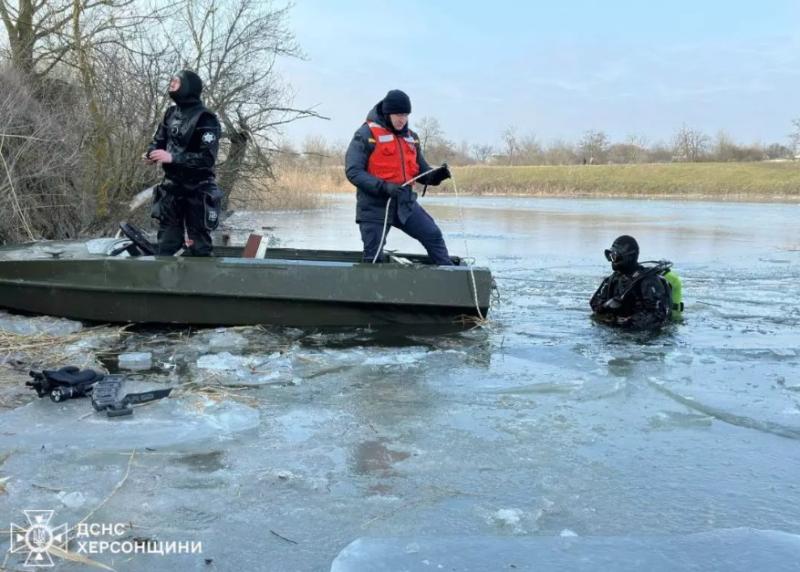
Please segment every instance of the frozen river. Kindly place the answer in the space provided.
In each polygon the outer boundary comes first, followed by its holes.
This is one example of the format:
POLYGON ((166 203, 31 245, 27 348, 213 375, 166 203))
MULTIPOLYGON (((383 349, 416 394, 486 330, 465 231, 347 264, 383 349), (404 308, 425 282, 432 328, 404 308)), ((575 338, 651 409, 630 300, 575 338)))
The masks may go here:
MULTIPOLYGON (((210 391, 186 394, 137 409, 132 419, 108 419, 92 414, 85 399, 59 405, 39 400, 0 412, 0 478, 7 478, 0 502, 6 521, 25 524, 24 509, 54 509, 53 524, 84 522, 125 524, 125 532, 104 540, 201 541, 203 554, 87 554, 116 570, 328 570, 341 549, 359 537, 437 538, 480 537, 484 539, 673 536, 740 528, 800 534, 800 242, 798 205, 556 199, 425 197, 424 204, 443 227, 452 254, 468 253, 494 274, 501 295, 486 327, 456 335, 389 337, 367 331, 325 332, 247 328, 185 332, 134 331, 109 347, 99 341, 85 349, 115 368, 117 353, 151 352, 154 367, 139 379, 157 385, 192 382, 210 391), (644 260, 668 258, 684 282, 685 321, 656 337, 610 331, 590 321, 588 299, 609 269, 602 252, 621 233, 637 237, 644 260)), ((336 198, 325 210, 294 213, 239 213, 227 222, 242 231, 267 227, 283 246, 360 250, 352 198, 336 198)), ((421 253, 418 245, 395 229, 389 236, 388 248, 421 253)), ((24 569, 16 553, 7 560, 9 568, 24 569)), ((57 569, 79 569, 56 558, 57 569)))

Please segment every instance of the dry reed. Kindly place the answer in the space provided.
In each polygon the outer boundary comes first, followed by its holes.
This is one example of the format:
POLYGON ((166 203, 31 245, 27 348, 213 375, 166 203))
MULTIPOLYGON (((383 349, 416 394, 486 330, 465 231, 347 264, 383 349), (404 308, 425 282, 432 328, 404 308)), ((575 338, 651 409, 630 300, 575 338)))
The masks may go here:
MULTIPOLYGON (((451 168, 463 195, 504 195, 549 197, 648 198, 703 200, 764 201, 795 201, 799 199, 800 171, 796 162, 732 162, 728 163, 674 163, 607 165, 502 166, 475 165, 451 168)), ((308 194, 351 193, 355 190, 346 179, 342 167, 295 168, 288 167, 278 175, 279 187, 299 199, 308 194)), ((437 189, 437 193, 453 192, 452 182, 447 181, 437 189)))
POLYGON ((342 168, 310 168, 286 167, 279 170, 275 180, 265 185, 255 185, 247 191, 237 196, 237 203, 246 209, 259 210, 299 210, 319 208, 324 205, 326 194, 348 191, 353 192, 353 187, 346 181, 342 168))

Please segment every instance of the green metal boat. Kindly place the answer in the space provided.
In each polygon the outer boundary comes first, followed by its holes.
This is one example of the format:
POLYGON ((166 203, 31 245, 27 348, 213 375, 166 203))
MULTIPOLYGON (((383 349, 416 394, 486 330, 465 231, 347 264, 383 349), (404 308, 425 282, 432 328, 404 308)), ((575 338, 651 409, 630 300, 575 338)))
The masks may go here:
POLYGON ((308 327, 366 326, 443 324, 470 325, 489 312, 492 278, 489 268, 469 268, 463 260, 453 256, 454 266, 432 266, 427 256, 408 254, 392 256, 389 263, 371 264, 361 262, 361 252, 306 250, 278 248, 268 249, 261 258, 243 258, 243 247, 229 246, 215 247, 215 256, 206 258, 129 255, 136 248, 111 248, 114 239, 98 239, 86 242, 59 242, 0 247, 0 307, 17 311, 91 321, 123 323, 165 323, 203 325, 240 325, 257 324, 308 327))

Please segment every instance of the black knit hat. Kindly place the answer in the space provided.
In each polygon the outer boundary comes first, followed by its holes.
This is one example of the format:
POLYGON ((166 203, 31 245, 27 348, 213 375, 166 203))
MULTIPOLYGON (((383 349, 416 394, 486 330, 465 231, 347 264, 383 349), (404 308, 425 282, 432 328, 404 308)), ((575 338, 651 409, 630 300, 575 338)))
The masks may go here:
POLYGON ((390 90, 386 95, 382 101, 382 111, 385 115, 394 114, 407 114, 411 113, 411 104, 409 96, 401 90, 390 90))

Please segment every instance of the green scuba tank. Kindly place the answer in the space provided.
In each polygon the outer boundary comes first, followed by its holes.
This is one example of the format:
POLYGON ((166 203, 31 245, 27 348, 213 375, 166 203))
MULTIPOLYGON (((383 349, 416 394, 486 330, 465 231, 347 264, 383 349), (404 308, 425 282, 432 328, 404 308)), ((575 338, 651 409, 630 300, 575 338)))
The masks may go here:
POLYGON ((682 284, 678 275, 670 269, 662 275, 666 279, 670 286, 672 305, 672 320, 681 320, 684 307, 682 299, 682 284))

